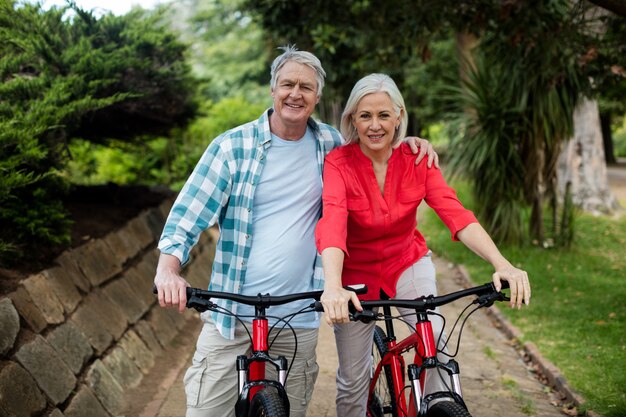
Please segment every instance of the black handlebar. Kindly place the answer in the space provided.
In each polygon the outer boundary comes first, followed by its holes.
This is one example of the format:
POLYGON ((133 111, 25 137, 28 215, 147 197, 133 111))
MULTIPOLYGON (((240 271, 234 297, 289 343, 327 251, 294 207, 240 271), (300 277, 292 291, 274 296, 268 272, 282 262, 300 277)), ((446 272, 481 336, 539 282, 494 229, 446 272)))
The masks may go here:
MULTIPOLYGON (((414 299, 400 299, 374 300, 360 301, 364 311, 357 311, 351 302, 349 306, 351 321, 361 321, 367 323, 377 318, 378 314, 371 310, 374 308, 387 306, 405 308, 423 312, 434 309, 457 300, 461 298, 473 295, 479 296, 472 302, 482 307, 487 307, 492 305, 496 301, 508 301, 509 299, 505 294, 500 291, 496 291, 494 283, 490 282, 483 285, 461 290, 440 296, 435 296, 431 295, 414 299)), ((315 304, 316 311, 323 311, 323 306, 318 300, 315 304)), ((509 282, 502 281, 502 290, 509 288, 509 282)))
MULTIPOLYGON (((289 303, 294 301, 308 299, 319 300, 324 291, 322 290, 292 294, 280 296, 274 296, 267 294, 258 294, 255 296, 249 296, 225 292, 204 290, 187 286, 186 290, 187 300, 186 307, 190 308, 194 308, 200 311, 204 311, 215 306, 210 300, 212 298, 226 299, 259 308, 265 308, 289 303)), ((367 286, 361 285, 344 286, 348 290, 353 291, 357 294, 363 294, 367 293, 367 286)), ((152 290, 155 295, 159 292, 154 284, 152 290)))
MULTIPOLYGON (((461 290, 440 296, 435 296, 431 295, 415 299, 407 300, 398 299, 392 300, 382 300, 362 301, 361 306, 365 309, 371 309, 377 307, 382 307, 386 306, 412 309, 424 311, 428 310, 432 310, 436 308, 452 302, 464 297, 475 295, 479 296, 477 299, 479 303, 491 301, 489 305, 495 301, 500 299, 504 300, 504 294, 496 291, 494 283, 490 282, 479 286, 461 290)), ((502 289, 509 288, 508 282, 502 280, 502 289)))
MULTIPOLYGON (((490 282, 483 285, 461 290, 440 296, 431 295, 414 299, 397 299, 360 301, 364 310, 358 313, 350 302, 351 320, 356 321, 369 321, 376 317, 371 310, 377 307, 397 307, 411 309, 418 311, 434 310, 436 308, 468 296, 475 295, 479 296, 473 302, 486 307, 491 305, 496 301, 505 301, 509 299, 502 292, 496 291, 494 283, 490 282)), ((195 309, 199 311, 205 311, 216 306, 210 299, 215 298, 226 299, 263 309, 272 306, 286 304, 297 300, 310 299, 317 300, 310 305, 318 312, 323 312, 323 305, 319 300, 323 292, 322 290, 278 296, 260 293, 255 296, 250 296, 217 291, 202 290, 197 288, 186 287, 187 299, 186 307, 195 309)), ((367 294, 367 287, 363 284, 343 287, 358 294, 367 294)), ((508 289, 510 284, 506 281, 501 281, 502 289, 508 289)), ((157 288, 153 285, 153 293, 157 294, 157 288)))

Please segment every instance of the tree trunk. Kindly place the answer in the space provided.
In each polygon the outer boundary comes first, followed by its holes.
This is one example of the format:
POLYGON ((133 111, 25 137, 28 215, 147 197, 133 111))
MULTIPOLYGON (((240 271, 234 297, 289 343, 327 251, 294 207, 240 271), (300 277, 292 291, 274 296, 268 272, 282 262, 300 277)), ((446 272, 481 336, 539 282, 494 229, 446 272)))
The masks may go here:
POLYGON ((475 62, 471 51, 478 45, 479 39, 472 33, 466 30, 464 31, 455 32, 455 44, 456 54, 459 61, 459 74, 462 80, 467 80, 468 74, 470 70, 475 70, 475 62))
POLYGON ((340 102, 330 96, 323 96, 318 105, 317 108, 321 121, 330 125, 334 127, 339 130, 340 128, 342 108, 340 102))
POLYGON ((572 199, 575 204, 585 210, 594 213, 611 213, 620 207, 608 185, 607 169, 605 160, 599 113, 597 101, 582 98, 574 113, 574 137, 567 142, 559 157, 558 170, 558 181, 559 193, 562 197, 569 182, 571 186, 572 199))

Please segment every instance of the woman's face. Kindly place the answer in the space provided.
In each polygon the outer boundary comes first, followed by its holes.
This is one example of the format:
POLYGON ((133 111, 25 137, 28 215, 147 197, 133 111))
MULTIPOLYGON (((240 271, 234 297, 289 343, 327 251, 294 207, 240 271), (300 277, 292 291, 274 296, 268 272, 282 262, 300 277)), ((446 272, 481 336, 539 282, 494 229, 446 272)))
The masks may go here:
POLYGON ((396 129, 400 124, 400 116, 395 113, 392 101, 388 94, 381 92, 365 95, 358 104, 356 110, 352 116, 352 122, 358 133, 361 148, 366 154, 372 152, 377 153, 390 150, 392 145, 396 129))

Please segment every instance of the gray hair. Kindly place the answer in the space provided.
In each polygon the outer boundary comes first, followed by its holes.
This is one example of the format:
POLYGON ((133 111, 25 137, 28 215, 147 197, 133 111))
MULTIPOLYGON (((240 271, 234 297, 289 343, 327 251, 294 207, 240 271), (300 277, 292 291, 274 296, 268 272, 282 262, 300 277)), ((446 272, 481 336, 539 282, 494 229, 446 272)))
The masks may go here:
POLYGON ((317 96, 320 97, 324 86, 324 81, 326 74, 319 59, 311 53, 306 51, 300 51, 292 44, 277 48, 284 51, 282 54, 275 58, 271 66, 271 77, 270 86, 273 91, 276 87, 277 75, 279 71, 287 62, 292 61, 308 66, 314 70, 316 74, 317 86, 317 96))
POLYGON ((359 143, 358 133, 352 122, 352 117, 357 108, 359 103, 363 97, 370 94, 380 92, 386 93, 391 99, 395 113, 398 117, 402 113, 399 126, 394 135, 392 146, 397 144, 406 134, 408 122, 408 117, 402 95, 394 81, 386 74, 375 73, 364 77, 355 84, 348 99, 342 115, 340 129, 346 143, 359 143), (403 108, 406 111, 402 112, 403 108))

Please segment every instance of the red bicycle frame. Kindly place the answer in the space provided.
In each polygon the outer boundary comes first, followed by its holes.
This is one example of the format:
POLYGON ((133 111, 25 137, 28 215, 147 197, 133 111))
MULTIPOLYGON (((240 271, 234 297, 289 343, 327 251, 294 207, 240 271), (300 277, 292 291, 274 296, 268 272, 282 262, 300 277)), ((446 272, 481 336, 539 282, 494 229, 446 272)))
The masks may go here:
POLYGON ((258 308, 252 323, 252 352, 250 356, 240 355, 237 359, 238 382, 239 392, 239 400, 236 409, 244 409, 243 401, 250 403, 258 391, 269 385, 278 387, 280 383, 280 391, 286 401, 286 394, 284 394, 284 385, 286 381, 288 363, 286 358, 283 355, 276 358, 269 357, 269 347, 267 341, 269 333, 268 322, 263 308, 258 308), (266 362, 272 363, 276 368, 278 372, 278 384, 274 381, 270 381, 266 380, 266 362))
MULTIPOLYGON (((390 366, 393 388, 398 415, 412 417, 416 417, 421 409, 421 399, 424 386, 426 373, 421 368, 423 364, 428 364, 428 368, 436 367, 437 359, 437 350, 431 323, 425 313, 418 313, 418 320, 415 327, 415 331, 397 344, 391 319, 386 320, 388 337, 386 342, 387 352, 377 365, 372 380, 377 380, 385 366, 390 366), (405 380, 404 375, 405 362, 402 353, 414 348, 416 352, 413 363, 409 366, 410 370, 412 388, 408 403, 404 395, 405 380)), ((375 385, 371 384, 369 392, 370 399, 374 392, 375 385)), ((384 307, 386 316, 390 316, 390 307, 384 307)), ((460 388, 457 384, 453 383, 454 388, 460 388)))

